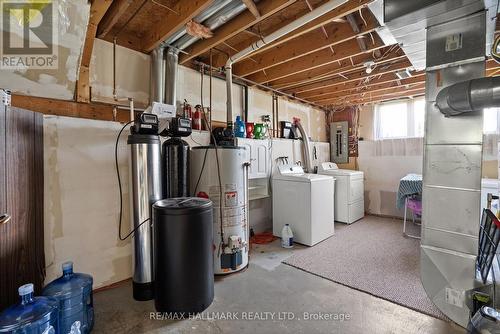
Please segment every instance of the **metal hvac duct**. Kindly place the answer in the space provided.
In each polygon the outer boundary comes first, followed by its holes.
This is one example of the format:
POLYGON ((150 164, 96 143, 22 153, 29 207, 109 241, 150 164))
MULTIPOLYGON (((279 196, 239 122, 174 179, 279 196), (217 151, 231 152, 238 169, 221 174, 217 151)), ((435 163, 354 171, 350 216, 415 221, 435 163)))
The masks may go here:
POLYGON ((164 48, 160 46, 151 52, 151 102, 156 102, 163 103, 165 98, 164 73, 164 48))
POLYGON ((489 77, 485 78, 475 79, 462 82, 443 88, 438 94, 436 98, 436 105, 440 112, 448 117, 471 112, 480 112, 485 108, 500 106, 500 77, 489 77))
MULTIPOLYGON (((202 23, 209 18, 215 14, 224 7, 233 1, 235 2, 240 0, 215 0, 209 7, 204 10, 193 19, 195 22, 202 23)), ((180 38, 187 34, 185 26, 173 34, 167 39, 164 42, 165 45, 171 45, 180 38)))
MULTIPOLYGON (((215 30, 216 29, 228 21, 242 12, 246 9, 246 5, 239 0, 237 0, 232 2, 226 6, 220 9, 219 11, 202 23, 211 30, 215 30)), ((182 50, 188 47, 200 39, 196 37, 186 34, 174 43, 175 47, 182 50)))
POLYGON ((420 269, 422 284, 428 296, 441 312, 461 326, 466 327, 471 313, 471 292, 482 285, 475 277, 475 265, 478 247, 480 212, 483 112, 471 112, 498 101, 498 79, 484 79, 487 41, 491 40, 490 18, 496 14, 485 11, 491 6, 490 1, 474 0, 421 1, 407 0, 385 0, 385 17, 391 19, 387 26, 401 44, 415 67, 426 69, 426 120, 424 141, 423 188, 423 206, 420 269), (461 114, 461 117, 448 117, 461 114))
POLYGON ((227 99, 227 123, 232 122, 233 117, 232 114, 232 104, 233 100, 232 87, 232 64, 238 61, 264 46, 282 37, 290 32, 331 11, 343 4, 347 2, 347 0, 331 0, 287 25, 264 37, 263 37, 243 50, 232 56, 228 59, 225 65, 226 75, 227 99))
POLYGON ((168 48, 166 54, 166 60, 165 83, 165 104, 176 105, 176 93, 178 70, 178 50, 173 48, 168 48))
POLYGON ((311 164, 310 143, 309 137, 307 134, 301 123, 300 119, 295 119, 294 123, 297 127, 302 137, 304 146, 304 152, 305 160, 304 162, 305 172, 309 173, 313 173, 314 169, 312 163, 311 164))

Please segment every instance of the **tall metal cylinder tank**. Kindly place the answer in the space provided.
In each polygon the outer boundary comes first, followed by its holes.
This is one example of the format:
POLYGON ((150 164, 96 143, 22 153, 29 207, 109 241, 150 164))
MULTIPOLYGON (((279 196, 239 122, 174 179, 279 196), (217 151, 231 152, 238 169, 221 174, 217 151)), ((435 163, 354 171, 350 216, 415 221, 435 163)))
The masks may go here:
POLYGON ((162 149, 163 153, 163 197, 167 198, 186 197, 190 196, 189 181, 190 158, 189 153, 189 144, 180 138, 174 137, 163 143, 162 149))
MULTIPOLYGON (((141 223, 151 218, 152 204, 161 199, 162 199, 161 186, 161 146, 159 137, 156 135, 142 134, 131 134, 128 138, 128 143, 130 147, 130 158, 129 162, 130 172, 130 183, 129 181, 131 204, 131 223, 133 229, 137 228, 141 223)), ((154 296, 154 270, 153 266, 154 232, 151 219, 136 230, 133 236, 133 295, 135 300, 151 300, 154 296)))
POLYGON ((208 198, 213 202, 213 214, 214 252, 214 274, 227 274, 241 270, 248 265, 249 239, 247 178, 248 178, 248 163, 245 159, 244 147, 228 147, 220 146, 216 149, 212 146, 192 147, 191 154, 191 188, 194 196, 208 198))

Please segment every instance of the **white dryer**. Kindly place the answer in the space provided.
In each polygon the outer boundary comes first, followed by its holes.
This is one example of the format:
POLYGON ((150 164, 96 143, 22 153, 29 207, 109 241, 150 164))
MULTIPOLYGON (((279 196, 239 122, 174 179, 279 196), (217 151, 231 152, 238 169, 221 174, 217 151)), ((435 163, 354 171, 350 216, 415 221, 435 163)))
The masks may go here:
POLYGON ((335 180, 335 221, 350 224, 364 217, 364 174, 360 171, 341 169, 339 169, 335 163, 329 162, 319 164, 318 174, 334 176, 335 180))
POLYGON ((293 232, 293 241, 309 246, 312 246, 334 234, 334 178, 329 176, 304 173, 302 166, 286 164, 278 166, 276 172, 272 178, 273 224, 273 235, 280 237, 282 229, 285 224, 289 224, 293 232))

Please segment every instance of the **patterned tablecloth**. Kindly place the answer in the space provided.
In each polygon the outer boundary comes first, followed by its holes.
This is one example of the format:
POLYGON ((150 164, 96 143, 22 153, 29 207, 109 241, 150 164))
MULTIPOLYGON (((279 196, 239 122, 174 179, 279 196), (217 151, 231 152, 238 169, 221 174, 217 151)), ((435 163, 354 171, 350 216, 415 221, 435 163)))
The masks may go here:
POLYGON ((416 174, 408 174, 400 180, 398 192, 397 197, 397 208, 402 209, 405 203, 405 198, 412 195, 422 195, 422 175, 416 174))

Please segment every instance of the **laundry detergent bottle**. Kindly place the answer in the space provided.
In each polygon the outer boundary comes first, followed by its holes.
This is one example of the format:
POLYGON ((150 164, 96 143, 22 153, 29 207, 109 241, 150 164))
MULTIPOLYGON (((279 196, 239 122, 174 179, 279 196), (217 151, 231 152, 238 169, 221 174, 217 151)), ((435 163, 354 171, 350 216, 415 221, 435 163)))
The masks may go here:
POLYGON ((90 333, 93 327, 94 321, 94 315, 92 289, 93 281, 92 276, 85 274, 73 272, 73 262, 66 262, 62 264, 62 276, 49 283, 43 290, 42 295, 56 298, 59 303, 59 317, 60 333, 74 333, 77 327, 82 334, 90 333))
POLYGON ((236 137, 245 138, 246 136, 246 126, 244 122, 242 121, 240 116, 237 116, 234 128, 234 133, 236 137))
POLYGON ((283 248, 292 248, 293 246, 293 234, 292 230, 289 225, 290 224, 285 224, 285 225, 282 230, 281 235, 281 244, 283 248))

